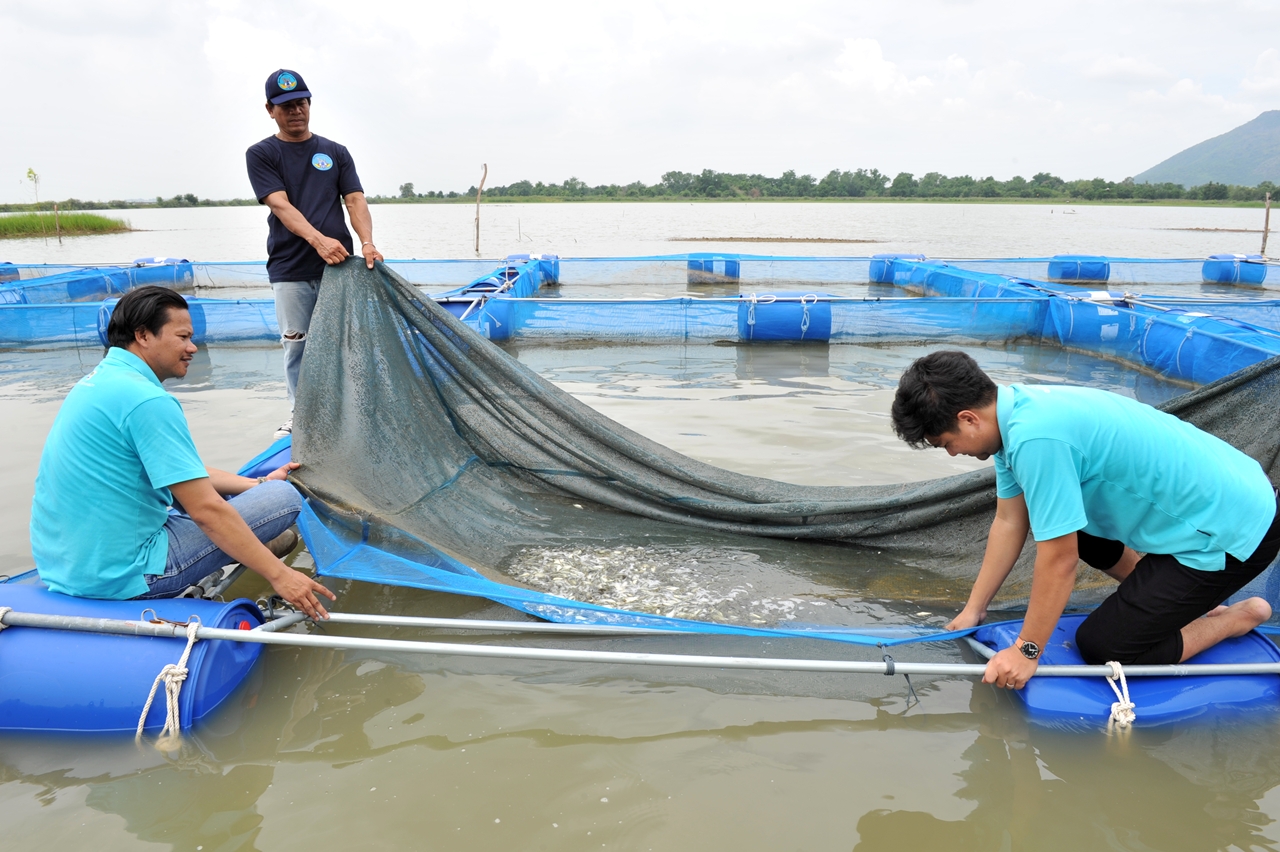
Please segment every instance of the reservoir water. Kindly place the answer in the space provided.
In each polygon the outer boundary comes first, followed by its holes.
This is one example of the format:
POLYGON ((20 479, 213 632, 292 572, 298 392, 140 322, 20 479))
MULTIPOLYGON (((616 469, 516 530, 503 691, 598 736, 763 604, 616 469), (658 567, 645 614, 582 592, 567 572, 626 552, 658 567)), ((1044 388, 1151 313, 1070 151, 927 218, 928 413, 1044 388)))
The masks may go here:
MULTIPOLYGON (((1208 718, 1157 730, 1140 727, 1127 736, 1108 736, 1099 723, 1061 732, 1031 727, 1009 695, 968 680, 914 678, 915 703, 901 677, 736 673, 272 649, 230 706, 171 753, 119 737, 0 736, 0 813, 5 849, 541 849, 1068 850, 1098 848, 1145 850, 1264 849, 1280 846, 1280 712, 1208 718)), ((980 464, 905 448, 888 431, 886 411, 898 373, 928 347, 529 346, 509 350, 533 369, 633 429, 703 460, 739 471, 815 485, 931 479, 980 464)), ((917 251, 934 256, 1037 256, 1071 252, 1179 258, 1257 249, 1261 211, 1201 208, 855 204, 494 205, 482 209, 482 253, 493 258, 518 250, 589 256, 656 254, 711 249, 764 253, 863 255, 883 251, 917 251), (680 241, 716 237, 866 239, 875 243, 725 243, 680 241)), ((0 459, 0 575, 30 567, 26 527, 38 453, 63 395, 102 355, 97 349, 0 353, 0 413, 10 448, 0 459)), ((232 469, 264 447, 287 412, 276 348, 202 348, 187 379, 173 384, 207 464, 232 469)), ((128 261, 145 255, 246 261, 263 256, 264 211, 251 208, 129 211, 134 233, 73 240, 0 242, 0 260, 58 263, 128 261)), ((1075 353, 1021 345, 969 350, 1000 381, 1068 381, 1106 387, 1155 404, 1185 388, 1075 353)), ((387 257, 472 257, 472 207, 374 206, 375 235, 387 257)), ((570 641, 573 648, 879 659, 879 652, 799 641, 661 638, 570 641)), ((503 617, 499 607, 480 601, 383 586, 337 582, 338 606, 348 612, 503 617)), ((855 593, 869 618, 942 624, 951 614, 860 585, 855 593)), ((895 649, 898 660, 961 661, 957 646, 942 644, 895 649)), ((547 640, 450 636, 450 640, 558 646, 547 640)), ((266 587, 246 579, 233 591, 253 599, 266 587)), ((361 634, 416 639, 412 631, 387 629, 361 634)))

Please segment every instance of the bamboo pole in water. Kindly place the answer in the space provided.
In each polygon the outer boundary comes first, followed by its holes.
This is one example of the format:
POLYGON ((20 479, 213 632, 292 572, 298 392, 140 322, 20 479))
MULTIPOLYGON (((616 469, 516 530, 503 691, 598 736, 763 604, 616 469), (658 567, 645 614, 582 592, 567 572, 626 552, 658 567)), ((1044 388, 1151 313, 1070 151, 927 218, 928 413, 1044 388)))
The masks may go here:
POLYGON ((1267 192, 1265 196, 1265 203, 1264 226, 1260 254, 1265 257, 1269 232, 1269 221, 1271 205, 1271 193, 1267 192))
POLYGON ((59 245, 61 246, 62 244, 60 229, 60 216, 58 203, 54 202, 55 224, 56 233, 59 245))
POLYGON ((477 190, 476 203, 475 226, 475 253, 478 258, 480 255, 480 203, 485 181, 487 177, 487 164, 482 164, 483 171, 479 186, 477 190))

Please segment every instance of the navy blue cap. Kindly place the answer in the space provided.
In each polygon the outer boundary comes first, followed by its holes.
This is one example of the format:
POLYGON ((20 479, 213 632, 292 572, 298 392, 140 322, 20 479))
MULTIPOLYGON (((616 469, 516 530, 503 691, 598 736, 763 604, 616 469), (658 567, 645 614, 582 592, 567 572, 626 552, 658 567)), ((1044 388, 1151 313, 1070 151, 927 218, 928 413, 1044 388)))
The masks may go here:
POLYGON ((310 98, 311 94, 299 73, 286 69, 278 69, 269 76, 265 85, 266 97, 269 103, 275 105, 301 98, 310 98))

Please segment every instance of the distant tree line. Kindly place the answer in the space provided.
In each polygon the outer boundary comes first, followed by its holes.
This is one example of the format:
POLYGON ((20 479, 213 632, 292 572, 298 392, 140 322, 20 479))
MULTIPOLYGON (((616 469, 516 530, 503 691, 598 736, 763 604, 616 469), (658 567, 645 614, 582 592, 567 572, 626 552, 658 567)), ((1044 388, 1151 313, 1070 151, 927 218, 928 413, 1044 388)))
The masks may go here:
POLYGON ((55 203, 61 211, 82 210, 136 209, 151 208, 206 207, 241 206, 257 205, 257 201, 253 199, 227 199, 223 200, 201 199, 189 193, 166 199, 158 195, 154 201, 124 200, 113 200, 104 202, 83 200, 71 198, 60 201, 44 201, 37 203, 11 204, 0 204, 0 212, 26 212, 53 211, 55 203))
MULTIPOLYGON (((950 177, 934 171, 919 177, 904 171, 891 178, 875 169, 833 170, 820 179, 790 170, 775 178, 757 174, 734 174, 705 169, 699 174, 670 170, 653 186, 640 182, 591 186, 573 176, 559 184, 525 181, 485 188, 485 198, 530 199, 682 199, 922 198, 927 199, 1004 198, 1082 200, 1180 200, 1246 202, 1262 201, 1268 191, 1280 202, 1276 185, 1266 180, 1253 188, 1212 182, 1187 188, 1175 183, 1136 183, 1131 177, 1115 183, 1101 178, 1068 181, 1044 171, 1028 179, 1018 176, 1002 181, 965 175, 950 177)), ((157 196, 154 201, 85 201, 73 198, 25 204, 0 204, 0 212, 52 211, 55 202, 61 210, 87 210, 239 206, 257 205, 256 199, 203 199, 189 193, 166 198, 157 196)), ((413 183, 403 183, 396 196, 370 195, 370 203, 412 203, 475 199, 475 185, 463 192, 438 190, 418 193, 413 183)))
MULTIPOLYGON (((1253 188, 1212 182, 1188 188, 1175 183, 1138 183, 1129 177, 1117 183, 1099 178, 1068 181, 1044 171, 1029 179, 1017 176, 1005 181, 964 175, 951 177, 933 171, 917 178, 913 173, 902 172, 891 178, 877 169, 833 170, 820 179, 790 170, 775 178, 757 174, 732 174, 707 169, 698 174, 671 170, 652 186, 641 182, 590 186, 574 176, 558 184, 522 180, 509 185, 486 188, 484 197, 503 198, 625 199, 630 198, 774 198, 778 199, 883 197, 888 198, 1002 198, 1103 200, 1107 199, 1152 200, 1262 201, 1267 192, 1275 193, 1276 186, 1267 180, 1253 188)), ((371 201, 388 203, 475 197, 475 185, 463 193, 438 191, 418 193, 412 183, 401 184, 398 196, 372 196, 371 201)))

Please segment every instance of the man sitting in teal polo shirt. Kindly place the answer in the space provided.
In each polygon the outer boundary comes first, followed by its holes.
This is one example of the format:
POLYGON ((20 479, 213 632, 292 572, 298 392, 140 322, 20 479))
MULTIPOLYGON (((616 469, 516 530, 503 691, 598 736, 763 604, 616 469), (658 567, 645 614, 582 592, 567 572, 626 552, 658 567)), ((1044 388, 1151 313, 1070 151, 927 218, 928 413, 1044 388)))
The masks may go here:
POLYGON ((258 481, 204 466, 198 456, 179 402, 162 388, 163 380, 184 377, 196 348, 188 305, 181 295, 166 288, 150 286, 129 291, 116 305, 108 327, 109 350, 103 361, 71 390, 57 416, 44 447, 37 476, 30 531, 37 571, 51 590, 74 596, 107 599, 171 597, 235 560, 263 576, 280 596, 314 618, 327 614, 317 595, 334 598, 331 591, 283 563, 265 544, 289 530, 301 507, 300 494, 284 479, 295 464, 287 465, 258 481))
POLYGON ((1035 672, 1039 655, 1069 600, 1080 559, 1120 581, 1119 587, 1078 628, 1075 644, 1090 663, 1169 664, 1183 661, 1229 637, 1243 635, 1272 616, 1267 601, 1254 597, 1225 608, 1223 602, 1269 566, 1280 550, 1277 495, 1260 464, 1222 440, 1168 414, 1119 395, 1091 388, 1012 385, 998 388, 966 353, 942 350, 915 361, 902 376, 891 411, 896 434, 913 447, 932 446, 996 463, 997 508, 979 573, 967 604, 948 629, 979 625, 1031 532, 1037 545, 1032 590, 1021 636, 989 661, 983 681, 1020 689, 1035 672))

